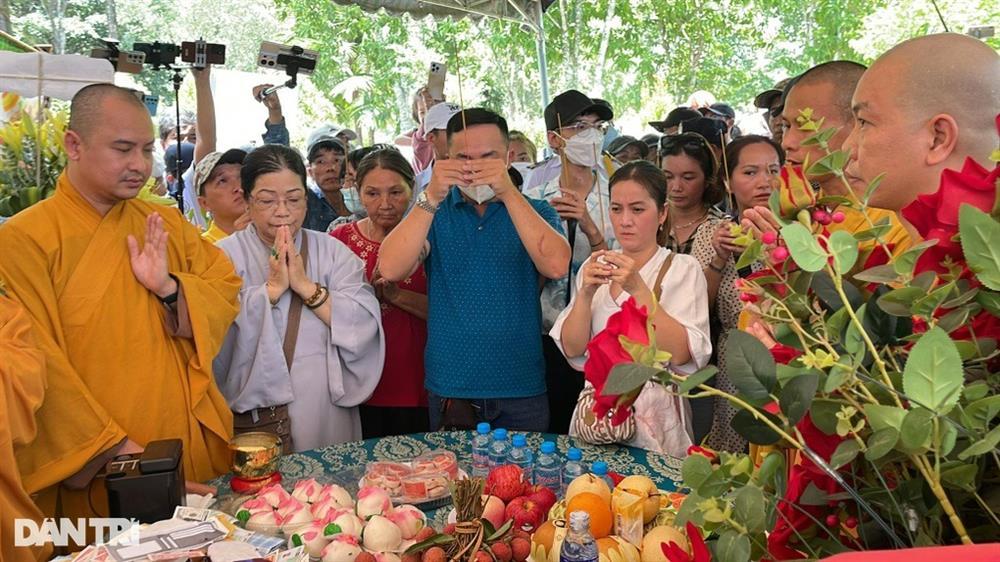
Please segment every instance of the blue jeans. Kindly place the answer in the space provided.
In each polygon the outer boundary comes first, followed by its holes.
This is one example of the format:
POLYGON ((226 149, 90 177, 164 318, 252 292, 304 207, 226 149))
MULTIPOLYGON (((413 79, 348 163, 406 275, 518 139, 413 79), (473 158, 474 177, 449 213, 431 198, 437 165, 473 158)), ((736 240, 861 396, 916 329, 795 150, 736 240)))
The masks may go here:
MULTIPOLYGON (((488 422, 492 427, 520 431, 543 432, 548 431, 549 419, 549 410, 547 394, 525 398, 493 399, 470 399, 476 414, 477 422, 488 422)), ((429 425, 432 431, 440 427, 442 397, 428 392, 429 425)))

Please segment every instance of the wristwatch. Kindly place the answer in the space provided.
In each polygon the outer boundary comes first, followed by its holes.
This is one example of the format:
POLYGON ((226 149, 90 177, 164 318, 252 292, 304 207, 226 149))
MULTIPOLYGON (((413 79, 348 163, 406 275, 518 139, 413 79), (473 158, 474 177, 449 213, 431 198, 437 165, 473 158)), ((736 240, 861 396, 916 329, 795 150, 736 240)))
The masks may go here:
POLYGON ((433 215, 437 212, 438 207, 430 202, 428 198, 426 190, 420 193, 417 197, 415 202, 415 206, 422 209, 427 212, 433 215))

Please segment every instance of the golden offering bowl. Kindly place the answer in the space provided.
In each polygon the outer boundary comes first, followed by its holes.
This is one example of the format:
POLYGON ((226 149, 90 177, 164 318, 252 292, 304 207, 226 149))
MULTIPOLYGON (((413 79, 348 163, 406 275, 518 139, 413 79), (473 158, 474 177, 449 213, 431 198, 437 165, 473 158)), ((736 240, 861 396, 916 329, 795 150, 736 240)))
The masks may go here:
POLYGON ((269 477, 278 471, 278 462, 281 456, 282 446, 281 440, 277 435, 267 432, 248 432, 236 436, 229 442, 229 448, 232 456, 231 463, 233 472, 238 476, 247 480, 256 480, 269 477))

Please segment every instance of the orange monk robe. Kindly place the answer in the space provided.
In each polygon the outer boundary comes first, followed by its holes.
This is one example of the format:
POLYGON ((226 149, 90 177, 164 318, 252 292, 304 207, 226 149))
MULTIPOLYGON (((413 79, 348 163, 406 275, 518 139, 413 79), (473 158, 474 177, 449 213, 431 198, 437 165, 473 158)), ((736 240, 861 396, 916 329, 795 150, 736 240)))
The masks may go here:
MULTIPOLYGON (((35 336, 47 362, 48 386, 45 400, 38 413, 39 437, 16 456, 26 490, 40 493, 37 502, 46 515, 55 515, 57 495, 61 502, 61 516, 74 517, 94 516, 85 493, 56 486, 92 459, 128 437, 141 445, 163 438, 179 438, 183 441, 185 478, 201 482, 228 470, 227 444, 232 434, 232 418, 226 402, 216 387, 210 366, 238 309, 237 296, 241 283, 226 255, 209 243, 175 210, 134 199, 117 203, 103 218, 73 187, 64 172, 52 197, 16 215, 0 228, 0 273, 34 321, 35 336), (133 275, 126 241, 129 234, 144 243, 147 215, 158 212, 168 233, 168 270, 181 282, 177 314, 170 313, 133 275), (188 314, 192 337, 174 336, 165 321, 188 314)), ((99 515, 105 515, 106 496, 100 481, 94 483, 92 497, 99 515)))
POLYGON ((24 310, 16 301, 0 294, 0 468, 0 560, 7 562, 23 562, 49 558, 50 549, 15 547, 14 518, 31 518, 40 524, 41 512, 24 490, 15 459, 15 449, 31 442, 36 436, 35 412, 42 403, 45 385, 45 363, 43 355, 35 345, 31 332, 31 322, 24 310))
MULTIPOLYGON (((845 206, 839 206, 836 210, 844 212, 845 220, 840 223, 830 223, 826 228, 831 233, 842 230, 854 235, 872 228, 872 224, 888 221, 889 227, 880 239, 888 248, 893 256, 898 256, 914 244, 911 237, 894 212, 875 208, 862 209, 845 206)), ((862 256, 866 256, 880 244, 874 240, 867 240, 859 243, 859 251, 862 256)), ((864 260, 859 258, 859 264, 863 266, 864 260)))

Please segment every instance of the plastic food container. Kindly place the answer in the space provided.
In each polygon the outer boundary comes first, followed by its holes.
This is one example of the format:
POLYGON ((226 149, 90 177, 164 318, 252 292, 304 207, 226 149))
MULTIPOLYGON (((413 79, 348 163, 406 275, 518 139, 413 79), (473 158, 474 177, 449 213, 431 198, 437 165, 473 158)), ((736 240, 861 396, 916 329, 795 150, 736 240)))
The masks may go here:
POLYGON ((401 480, 403 496, 404 500, 408 503, 420 503, 449 495, 449 485, 450 478, 448 474, 444 472, 426 472, 424 473, 416 473, 405 477, 401 480))
POLYGON ((417 474, 439 472, 443 472, 452 479, 458 479, 459 475, 459 468, 455 454, 449 451, 443 450, 436 450, 419 456, 412 462, 413 468, 413 472, 417 474))

